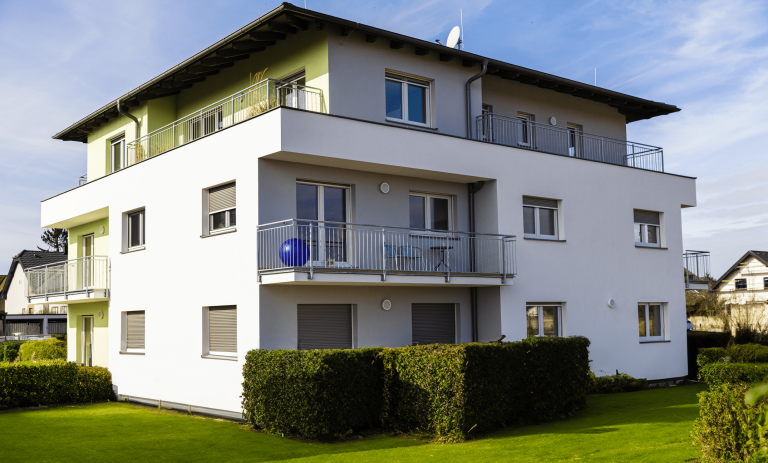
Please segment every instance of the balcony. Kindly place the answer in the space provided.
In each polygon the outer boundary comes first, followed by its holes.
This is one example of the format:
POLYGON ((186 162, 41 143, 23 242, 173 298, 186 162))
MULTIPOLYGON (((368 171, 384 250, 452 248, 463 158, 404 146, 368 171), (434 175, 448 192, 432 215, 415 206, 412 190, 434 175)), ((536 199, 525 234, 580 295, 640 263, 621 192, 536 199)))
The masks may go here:
POLYGON ((489 113, 476 117, 476 139, 497 144, 547 153, 660 172, 664 172, 663 149, 658 147, 586 133, 576 129, 550 126, 519 118, 489 113))
POLYGON ((515 236, 391 227, 348 223, 291 219, 258 226, 258 280, 263 284, 281 283, 316 284, 408 284, 423 285, 451 283, 457 285, 489 286, 509 283, 516 273, 515 252, 515 236))
POLYGON ((100 300, 105 300, 109 299, 110 276, 109 259, 105 256, 90 256, 26 269, 25 273, 28 282, 27 289, 27 298, 30 303, 46 301, 75 303, 79 301, 88 302, 100 300))
POLYGON ((213 134, 219 131, 279 107, 288 107, 322 113, 326 112, 322 89, 271 79, 266 79, 184 117, 146 135, 128 144, 127 157, 124 163, 126 167, 193 141, 213 134))
POLYGON ((686 250, 683 255, 684 261, 684 270, 685 286, 686 290, 699 290, 708 291, 709 285, 713 281, 710 270, 710 252, 706 251, 698 251, 686 250))

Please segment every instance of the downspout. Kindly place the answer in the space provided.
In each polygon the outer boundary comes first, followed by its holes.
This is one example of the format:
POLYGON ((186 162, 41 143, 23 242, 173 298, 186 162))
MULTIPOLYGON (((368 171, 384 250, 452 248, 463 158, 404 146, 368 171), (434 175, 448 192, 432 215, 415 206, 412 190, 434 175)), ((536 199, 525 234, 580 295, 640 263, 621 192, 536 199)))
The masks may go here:
POLYGON ((481 72, 474 76, 469 79, 466 84, 466 114, 467 134, 467 138, 471 138, 472 133, 471 128, 472 123, 471 118, 471 92, 470 87, 473 82, 486 74, 489 61, 489 59, 485 58, 482 63, 482 68, 481 72))
MULTIPOLYGON (((474 244, 475 220, 474 194, 478 192, 484 185, 484 181, 480 181, 468 184, 469 219, 470 245, 470 272, 475 271, 475 248, 474 244)), ((472 342, 478 342, 478 318, 477 295, 477 287, 470 287, 470 301, 472 324, 472 342)))
POLYGON ((122 109, 120 99, 118 99, 117 102, 117 111, 121 114, 129 118, 135 122, 136 126, 136 131, 135 138, 137 141, 140 137, 140 123, 138 119, 126 111, 122 109))

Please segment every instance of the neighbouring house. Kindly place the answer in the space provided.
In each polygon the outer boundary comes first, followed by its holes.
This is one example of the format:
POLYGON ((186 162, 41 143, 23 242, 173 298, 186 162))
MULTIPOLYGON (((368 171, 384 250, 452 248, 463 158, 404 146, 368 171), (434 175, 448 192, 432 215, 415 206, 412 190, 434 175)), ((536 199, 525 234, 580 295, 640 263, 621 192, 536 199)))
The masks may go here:
POLYGON ((768 252, 749 250, 739 259, 717 280, 712 284, 712 291, 717 292, 726 303, 729 312, 735 323, 746 324, 768 330, 768 252))
POLYGON ((682 247, 681 208, 696 206, 695 178, 665 171, 662 148, 626 140, 626 124, 680 111, 677 107, 583 83, 284 3, 269 13, 86 116, 55 135, 54 139, 87 144, 87 182, 42 202, 41 226, 69 229, 69 260, 34 272, 36 278, 56 278, 57 294, 30 288, 30 303, 68 303, 69 360, 109 367, 120 393, 139 400, 192 405, 214 413, 239 415, 243 360, 250 349, 346 348, 521 339, 530 336, 587 336, 593 369, 600 374, 617 370, 654 380, 687 375, 684 285, 679 276, 682 247))
MULTIPOLYGON (((18 334, 25 335, 50 334, 66 334, 67 302, 54 302, 41 298, 32 301, 29 297, 28 289, 30 284, 29 275, 47 266, 67 260, 66 253, 34 250, 25 250, 14 256, 6 277, 0 281, 0 309, 5 311, 6 317, 2 335, 7 336, 18 334)), ((55 276, 50 274, 48 279, 49 285, 55 282, 55 276)), ((39 285, 41 281, 33 279, 32 286, 39 285)))

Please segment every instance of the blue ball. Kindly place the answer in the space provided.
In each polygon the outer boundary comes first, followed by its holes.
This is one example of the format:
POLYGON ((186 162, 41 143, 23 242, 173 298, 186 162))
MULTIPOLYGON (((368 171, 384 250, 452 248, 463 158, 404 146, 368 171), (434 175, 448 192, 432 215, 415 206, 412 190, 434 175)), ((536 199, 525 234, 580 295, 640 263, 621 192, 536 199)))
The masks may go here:
POLYGON ((303 266, 309 258, 310 254, 310 250, 306 243, 302 240, 297 238, 291 238, 282 243, 279 252, 280 259, 286 266, 296 267, 303 266))

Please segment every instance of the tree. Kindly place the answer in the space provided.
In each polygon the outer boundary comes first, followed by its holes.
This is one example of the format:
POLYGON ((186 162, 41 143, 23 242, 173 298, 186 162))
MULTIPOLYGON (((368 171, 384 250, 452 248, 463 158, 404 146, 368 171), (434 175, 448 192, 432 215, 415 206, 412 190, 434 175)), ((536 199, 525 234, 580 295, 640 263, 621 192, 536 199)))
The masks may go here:
MULTIPOLYGON (((47 245, 48 251, 68 253, 68 230, 64 229, 46 229, 41 236, 41 240, 47 245)), ((39 251, 45 251, 47 250, 38 246, 39 251)))

